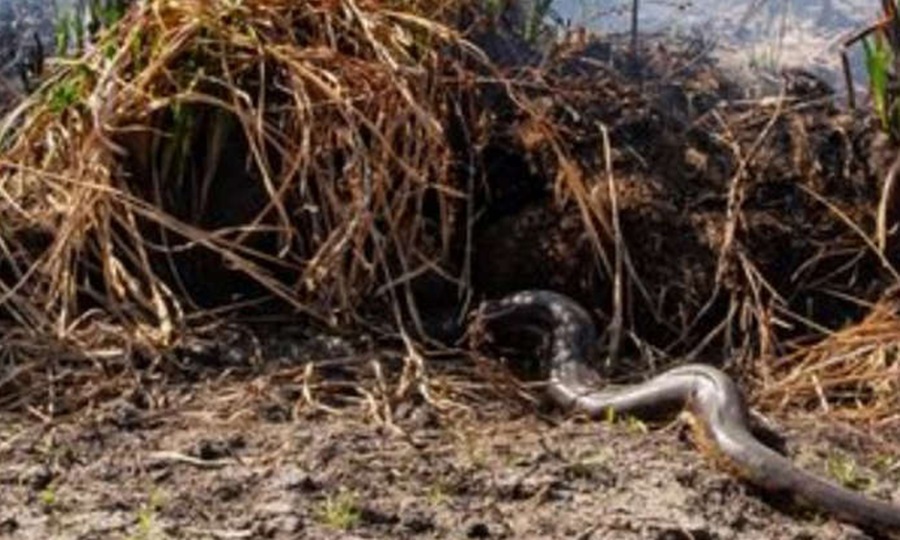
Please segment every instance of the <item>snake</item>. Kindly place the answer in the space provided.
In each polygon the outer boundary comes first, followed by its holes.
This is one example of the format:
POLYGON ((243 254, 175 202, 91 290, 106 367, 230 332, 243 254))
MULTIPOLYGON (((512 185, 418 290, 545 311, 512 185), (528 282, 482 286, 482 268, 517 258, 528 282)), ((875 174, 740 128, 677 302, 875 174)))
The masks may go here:
POLYGON ((710 365, 697 363, 683 364, 662 372, 642 382, 624 386, 602 386, 599 375, 589 363, 597 341, 596 330, 589 312, 569 296, 546 290, 525 290, 499 299, 483 301, 475 312, 472 329, 490 338, 500 336, 516 325, 524 325, 542 332, 548 339, 548 358, 543 359, 542 377, 547 377, 545 392, 557 407, 598 419, 623 415, 641 419, 685 412, 698 447, 718 465, 748 483, 767 492, 785 495, 798 502, 863 528, 893 535, 900 532, 900 507, 844 487, 798 468, 786 457, 760 442, 753 434, 746 400, 735 381, 722 370, 710 365))

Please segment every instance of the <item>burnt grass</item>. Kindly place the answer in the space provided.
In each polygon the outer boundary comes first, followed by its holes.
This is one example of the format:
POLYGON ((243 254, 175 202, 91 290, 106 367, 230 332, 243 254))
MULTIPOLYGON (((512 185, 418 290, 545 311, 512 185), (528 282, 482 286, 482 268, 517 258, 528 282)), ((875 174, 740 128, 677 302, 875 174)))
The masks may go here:
MULTIPOLYGON (((494 391, 466 354, 429 363, 439 387, 467 387, 438 408, 419 393, 367 395, 353 370, 322 371, 345 398, 330 408, 312 406, 296 387, 304 368, 321 358, 294 353, 292 367, 267 357, 230 365, 219 360, 174 374, 139 371, 119 398, 88 398, 52 419, 30 406, 0 415, 0 538, 298 538, 853 539, 878 538, 782 499, 759 493, 703 460, 679 423, 648 426, 636 421, 584 422, 494 391), (441 383, 444 366, 455 366, 466 375, 441 383)), ((518 115, 502 94, 490 88, 476 98, 496 111, 496 127, 473 160, 484 178, 474 195, 479 217, 474 230, 471 283, 476 299, 539 286, 575 295, 605 322, 613 310, 609 268, 598 262, 597 247, 610 256, 620 240, 629 251, 622 324, 660 356, 638 356, 628 367, 657 369, 688 354, 728 368, 751 393, 760 367, 750 359, 784 353, 793 338, 813 339, 865 316, 864 302, 876 302, 891 285, 880 263, 846 218, 871 233, 888 153, 878 145, 876 131, 865 115, 841 110, 823 86, 804 73, 785 74, 780 99, 747 100, 743 82, 731 80, 690 45, 647 45, 639 65, 616 65, 613 44, 573 43, 557 52, 559 60, 533 80, 537 59, 527 53, 501 59, 566 144, 566 153, 586 173, 603 179, 601 124, 608 131, 615 186, 595 181, 590 196, 605 209, 615 193, 621 238, 604 222, 593 240, 573 197, 555 197, 563 165, 533 116, 518 115)), ((788 453, 798 465, 889 500, 900 501, 899 434, 822 421, 799 410, 778 420, 788 453)), ((426 322, 446 315, 447 293, 431 280, 417 290, 426 322)), ((482 45, 496 58, 523 46, 482 38, 482 45)), ((359 365, 397 349, 377 342, 359 365)), ((629 340, 622 353, 636 353, 629 340)))

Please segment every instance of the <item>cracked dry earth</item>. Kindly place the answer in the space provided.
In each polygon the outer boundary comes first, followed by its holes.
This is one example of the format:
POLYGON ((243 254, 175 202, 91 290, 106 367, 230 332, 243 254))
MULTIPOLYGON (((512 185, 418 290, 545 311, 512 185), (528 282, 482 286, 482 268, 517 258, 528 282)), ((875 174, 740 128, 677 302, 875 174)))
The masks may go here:
MULTIPOLYGON (((425 403, 399 405, 393 429, 366 422, 363 412, 313 413, 293 419, 269 399, 257 380, 166 388, 165 407, 149 413, 121 403, 80 419, 42 425, 32 416, 0 415, 0 538, 32 539, 441 538, 692 539, 873 539, 858 529, 762 496, 710 466, 695 451, 678 423, 650 428, 636 422, 594 423, 543 415, 512 402, 488 402, 464 413, 438 413, 425 403)), ((842 462, 844 474, 875 495, 900 501, 900 468, 885 449, 845 428, 808 423, 785 429, 792 459, 806 468, 827 476, 830 462, 842 462)))

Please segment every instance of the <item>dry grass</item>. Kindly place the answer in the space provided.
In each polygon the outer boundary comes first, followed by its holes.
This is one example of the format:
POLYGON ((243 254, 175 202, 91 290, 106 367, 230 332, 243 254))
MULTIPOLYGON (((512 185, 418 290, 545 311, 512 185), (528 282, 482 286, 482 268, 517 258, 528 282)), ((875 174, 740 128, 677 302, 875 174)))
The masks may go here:
POLYGON ((766 409, 781 410, 802 408, 848 420, 886 426, 900 421, 900 361, 898 357, 897 337, 900 333, 900 319, 894 302, 886 301, 874 307, 867 319, 839 331, 821 341, 775 361, 763 363, 762 376, 756 398, 766 409))
POLYGON ((351 311, 361 295, 387 278, 389 252, 413 267, 428 258, 421 207, 427 194, 435 195, 447 220, 460 200, 448 174, 450 158, 443 128, 443 109, 463 82, 452 79, 451 48, 461 58, 478 54, 448 28, 413 14, 355 2, 259 2, 152 2, 134 12, 88 54, 67 63, 8 119, 2 134, 6 145, 2 177, 4 252, 11 265, 3 270, 4 305, 19 325, 64 336, 76 329, 87 305, 94 304, 128 322, 153 343, 169 344, 192 300, 189 292, 163 282, 159 259, 197 245, 218 255, 220 262, 245 273, 305 314, 331 323, 334 313, 351 311), (208 227, 209 203, 222 202, 223 190, 238 198, 263 191, 266 203, 243 222, 220 228, 208 227), (230 184, 216 177, 216 167, 224 162, 221 144, 199 145, 206 138, 222 143, 227 136, 245 138, 250 158, 246 175, 230 184), (252 235, 268 235, 277 248, 267 254, 253 248, 252 235), (291 279, 274 279, 272 269, 288 270, 291 279), (148 241, 148 231, 158 231, 159 246, 148 241), (287 205, 301 198, 303 211, 287 205))
MULTIPOLYGON (((189 328, 199 326, 202 305, 180 279, 183 252, 202 266, 234 269, 311 319, 330 326, 351 319, 361 299, 378 287, 434 263, 446 250, 462 198, 451 175, 452 158, 444 129, 448 108, 468 82, 462 77, 463 63, 481 63, 480 54, 451 29, 435 21, 449 3, 324 1, 148 2, 133 10, 82 57, 63 61, 33 97, 16 109, 1 128, 4 151, 0 181, 3 264, 0 268, 0 300, 8 328, 3 348, 38 359, 49 352, 24 345, 42 339, 82 357, 97 358, 103 350, 168 349, 189 328), (245 164, 230 158, 228 142, 237 138, 248 158, 245 164), (422 209, 428 197, 438 208, 429 223, 422 209), (234 214, 216 218, 214 206, 234 214)), ((29 358, 19 357, 11 363, 26 366, 29 358)))

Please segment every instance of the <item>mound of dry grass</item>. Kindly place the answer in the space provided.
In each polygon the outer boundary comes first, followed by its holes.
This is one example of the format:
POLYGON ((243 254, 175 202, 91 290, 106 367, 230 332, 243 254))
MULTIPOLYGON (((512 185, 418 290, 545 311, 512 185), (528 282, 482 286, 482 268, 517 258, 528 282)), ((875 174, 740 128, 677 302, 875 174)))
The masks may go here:
POLYGON ((477 52, 452 30, 422 15, 433 9, 423 4, 342 1, 161 2, 142 3, 85 55, 63 64, 33 97, 8 118, 2 134, 6 148, 0 184, 5 203, 0 208, 3 233, 2 303, 9 318, 37 332, 68 336, 85 324, 93 307, 115 315, 151 343, 170 344, 187 313, 204 304, 192 288, 224 265, 309 316, 330 324, 353 312, 361 296, 434 260, 447 247, 453 218, 462 201, 451 173, 452 159, 445 131, 447 113, 465 82, 457 69, 465 61, 479 61, 477 52), (196 265, 193 284, 181 282, 185 252, 196 265), (422 206, 434 208, 429 223, 422 206))
POLYGON ((470 84, 463 65, 483 62, 480 53, 440 20, 462 4, 442 2, 276 1, 159 1, 140 3, 80 58, 63 60, 32 98, 13 111, 1 129, 4 154, 0 171, 0 250, 0 319, 4 323, 6 352, 21 355, 11 365, 29 365, 28 358, 55 357, 67 350, 95 361, 111 349, 147 348, 161 351, 173 345, 185 329, 201 325, 211 305, 220 308, 235 296, 242 305, 276 297, 309 318, 330 326, 351 319, 363 297, 437 262, 448 248, 464 198, 455 182, 446 125, 463 88, 470 84))

